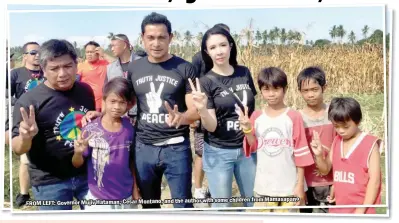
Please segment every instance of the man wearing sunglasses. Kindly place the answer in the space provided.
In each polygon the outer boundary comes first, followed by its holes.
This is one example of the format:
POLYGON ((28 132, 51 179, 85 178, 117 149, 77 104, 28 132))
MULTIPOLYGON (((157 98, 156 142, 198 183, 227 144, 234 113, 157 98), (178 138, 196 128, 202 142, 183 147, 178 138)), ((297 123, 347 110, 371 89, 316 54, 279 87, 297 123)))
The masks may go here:
MULTIPOLYGON (((8 68, 8 59, 6 62, 6 101, 6 115, 5 134, 5 144, 8 145, 9 145, 9 114, 9 99, 10 101, 8 90, 9 89, 8 76, 9 71, 8 68)), ((10 56, 10 68, 11 70, 14 68, 15 64, 15 62, 13 58, 14 54, 13 52, 10 56)), ((13 97, 10 98, 13 99, 11 102, 13 105, 15 102, 15 98, 13 97)), ((8 56, 8 46, 6 49, 6 59, 8 56)))
MULTIPOLYGON (((118 58, 107 66, 107 75, 105 79, 104 85, 113 78, 118 77, 122 77, 127 78, 128 68, 129 64, 133 61, 141 58, 142 57, 137 55, 133 52, 133 48, 127 36, 123 34, 116 34, 111 39, 111 49, 114 55, 114 56, 118 58)), ((137 106, 135 105, 128 113, 128 114, 132 121, 132 124, 134 124, 137 113, 137 106)))
MULTIPOLYGON (((9 75, 8 63, 8 59, 6 59, 6 94, 5 92, 6 98, 6 115, 5 134, 5 144, 8 145, 9 145, 9 114, 8 116, 9 110, 9 95, 8 91, 9 87, 8 75, 9 75)), ((11 70, 14 68, 15 64, 14 59, 13 60, 14 53, 12 53, 9 58, 10 64, 10 68, 11 70)), ((8 40, 6 43, 6 58, 8 58, 8 40)), ((14 101, 12 101, 12 104, 14 104, 14 101)), ((12 97, 10 97, 13 99, 16 99, 12 97)))
MULTIPOLYGON (((19 68, 13 69, 11 72, 11 80, 10 85, 11 89, 11 93, 10 97, 13 97, 17 100, 24 94, 37 86, 44 81, 44 76, 39 64, 39 53, 38 53, 40 46, 37 42, 28 42, 23 45, 23 59, 25 62, 24 66, 19 68)), ((20 156, 19 178, 20 186, 20 192, 16 198, 16 205, 19 207, 23 206, 30 199, 29 192, 30 185, 29 184, 29 176, 28 169, 29 161, 25 153, 20 156)), ((14 106, 13 100, 11 105, 14 106)))

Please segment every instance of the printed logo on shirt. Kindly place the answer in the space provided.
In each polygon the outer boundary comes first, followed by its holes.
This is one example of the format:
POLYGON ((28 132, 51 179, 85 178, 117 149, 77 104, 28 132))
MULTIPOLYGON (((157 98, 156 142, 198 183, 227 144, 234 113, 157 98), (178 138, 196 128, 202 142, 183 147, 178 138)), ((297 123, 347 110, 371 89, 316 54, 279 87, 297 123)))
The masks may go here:
POLYGON ((149 109, 149 113, 141 113, 141 120, 145 121, 152 124, 165 124, 169 114, 160 113, 160 109, 164 103, 162 96, 163 89, 165 84, 169 84, 175 87, 177 87, 179 81, 173 78, 166 76, 159 75, 154 78, 154 76, 147 76, 140 78, 135 82, 137 86, 145 83, 150 82, 150 91, 146 95, 146 102, 149 109), (155 83, 159 83, 160 83, 156 89, 155 83))
POLYGON ((40 78, 39 76, 39 78, 35 77, 35 78, 30 79, 26 82, 25 87, 25 92, 27 92, 33 89, 39 85, 40 84, 44 82, 44 78, 40 78))
MULTIPOLYGON (((239 131, 240 129, 240 124, 238 120, 236 121, 227 121, 227 131, 232 131, 230 130, 239 131)), ((243 105, 243 106, 247 106, 247 92, 245 89, 243 92, 243 96, 242 100, 240 99, 238 95, 234 93, 235 97, 236 97, 240 100, 243 105)), ((237 115, 238 117, 240 113, 240 112, 239 108, 236 108, 235 111, 237 115)))
POLYGON ((355 184, 355 174, 351 172, 341 171, 334 171, 334 182, 347 183, 351 184, 355 184))
POLYGON ((92 159, 92 165, 94 172, 94 179, 97 183, 97 188, 101 191, 104 186, 103 181, 103 177, 105 172, 105 168, 110 162, 110 155, 112 150, 119 149, 126 149, 130 152, 130 146, 132 142, 131 140, 126 140, 121 144, 112 145, 108 143, 107 138, 105 135, 104 130, 100 127, 99 127, 98 123, 91 123, 84 129, 84 136, 86 137, 92 134, 92 138, 89 141, 89 145, 92 149, 91 157, 92 159))
POLYGON ((245 90, 251 90, 250 86, 247 84, 239 84, 235 86, 236 88, 234 91, 232 87, 227 88, 231 91, 229 92, 225 91, 225 90, 221 92, 221 97, 224 97, 230 94, 230 93, 234 93, 235 94, 234 92, 243 91, 245 92, 245 90))
POLYGON ((269 156, 276 156, 278 155, 285 149, 293 147, 291 140, 286 138, 281 130, 277 128, 273 127, 265 130, 261 136, 258 141, 258 151, 259 149, 262 153, 263 152, 269 156))
POLYGON ((103 138, 104 133, 102 129, 98 127, 98 123, 94 123, 87 126, 85 135, 93 135, 93 136, 89 141, 89 146, 92 147, 92 163, 94 171, 94 179, 97 183, 97 186, 100 191, 104 186, 102 181, 104 173, 105 167, 109 162, 110 150, 110 146, 107 141, 103 138))
POLYGON ((80 106, 79 110, 75 111, 75 107, 70 107, 69 112, 68 114, 64 114, 64 112, 62 112, 58 115, 53 128, 53 132, 56 136, 56 140, 59 141, 65 140, 64 145, 66 146, 68 145, 71 149, 74 145, 74 141, 81 132, 81 130, 82 126, 81 121, 83 117, 88 111, 88 109, 83 106, 80 106))
POLYGON ((162 105, 163 101, 161 97, 164 85, 164 83, 161 83, 157 91, 155 88, 154 82, 151 82, 150 85, 150 92, 146 94, 146 101, 149 108, 151 114, 157 114, 159 113, 159 109, 162 105))

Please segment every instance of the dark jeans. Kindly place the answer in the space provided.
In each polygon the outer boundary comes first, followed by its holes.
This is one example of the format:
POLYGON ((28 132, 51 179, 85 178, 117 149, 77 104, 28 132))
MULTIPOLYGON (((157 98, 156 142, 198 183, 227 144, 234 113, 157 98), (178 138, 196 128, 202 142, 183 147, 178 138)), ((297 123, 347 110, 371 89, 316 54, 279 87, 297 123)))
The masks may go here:
MULTIPOLYGON (((73 177, 58 183, 46 185, 32 186, 33 196, 34 194, 34 200, 39 201, 37 200, 52 201, 72 201, 74 197, 78 200, 83 200, 88 192, 88 188, 87 175, 81 176, 73 177)), ((54 206, 39 206, 39 210, 72 210, 72 205, 56 205, 54 206)), ((80 204, 80 207, 83 211, 84 206, 80 204)))
MULTIPOLYGON (((191 190, 192 184, 192 154, 189 141, 186 139, 183 143, 160 146, 149 145, 136 141, 135 152, 136 176, 141 195, 144 200, 161 200, 161 184, 163 174, 165 174, 170 190, 172 199, 192 199, 192 194, 191 190)), ((183 203, 173 204, 175 208, 193 208, 193 203, 183 203)), ((160 204, 142 204, 143 208, 160 208, 160 204)))
POLYGON ((327 200, 327 198, 330 194, 330 192, 331 186, 321 186, 319 187, 309 187, 306 193, 308 203, 307 206, 318 206, 321 208, 306 208, 300 209, 301 214, 302 213, 328 213, 328 207, 325 206, 330 206, 334 204, 330 204, 327 200))

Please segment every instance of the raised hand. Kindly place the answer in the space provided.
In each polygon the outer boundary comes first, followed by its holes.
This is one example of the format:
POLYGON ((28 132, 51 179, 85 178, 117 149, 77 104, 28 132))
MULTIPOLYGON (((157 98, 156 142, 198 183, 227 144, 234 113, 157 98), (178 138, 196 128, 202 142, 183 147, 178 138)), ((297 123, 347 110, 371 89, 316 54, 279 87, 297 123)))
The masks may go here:
POLYGON ((100 57, 104 57, 104 51, 101 47, 97 47, 95 50, 96 53, 99 54, 100 57))
MULTIPOLYGON (((242 102, 241 100, 242 105, 247 106, 247 91, 244 90, 243 93, 243 97, 242 102)), ((240 107, 237 107, 237 105, 235 110, 238 115, 239 115, 240 110, 241 111, 240 107)), ((237 94, 234 93, 235 96, 239 99, 240 99, 237 94)))
POLYGON ((86 138, 84 138, 84 133, 80 133, 77 138, 78 139, 74 140, 74 149, 75 153, 81 154, 85 152, 85 151, 88 147, 89 143, 89 140, 95 135, 93 134, 90 135, 86 138))
POLYGON ((32 105, 30 105, 29 110, 30 108, 29 115, 29 116, 23 107, 20 108, 21 115, 23 120, 20 122, 19 131, 20 136, 25 140, 31 140, 38 132, 38 127, 35 118, 35 113, 34 106, 32 105))
POLYGON ((192 90, 193 99, 194 105, 198 111, 202 111, 207 108, 207 103, 208 99, 205 93, 201 92, 201 88, 199 79, 197 77, 196 79, 196 88, 194 85, 191 79, 188 80, 192 90))
POLYGON ((184 113, 180 113, 178 110, 178 106, 176 105, 174 105, 173 111, 172 109, 167 101, 165 101, 165 106, 168 112, 168 119, 167 117, 166 122, 169 126, 170 127, 176 127, 176 130, 180 126, 185 117, 184 113))
POLYGON ((157 92, 155 89, 155 87, 153 82, 150 83, 150 87, 151 91, 150 92, 146 94, 147 104, 151 113, 159 113, 159 109, 162 105, 161 93, 162 93, 164 85, 164 83, 161 83, 157 92))
POLYGON ((248 116, 248 107, 246 106, 244 106, 244 114, 242 111, 240 107, 236 104, 235 103, 236 111, 237 113, 238 111, 240 126, 243 131, 249 131, 247 130, 251 129, 252 125, 248 116))
POLYGON ((313 152, 316 157, 319 156, 321 156, 323 153, 322 145, 320 139, 319 134, 315 131, 313 131, 313 136, 312 140, 310 144, 313 152))

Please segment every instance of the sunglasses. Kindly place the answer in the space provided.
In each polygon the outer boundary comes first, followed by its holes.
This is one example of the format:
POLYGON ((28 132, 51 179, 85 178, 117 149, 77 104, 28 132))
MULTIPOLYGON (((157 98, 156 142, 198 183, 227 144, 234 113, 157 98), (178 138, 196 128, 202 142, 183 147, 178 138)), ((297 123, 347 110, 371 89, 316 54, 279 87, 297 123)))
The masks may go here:
POLYGON ((28 52, 23 53, 26 54, 35 55, 39 53, 37 50, 32 50, 28 52))

